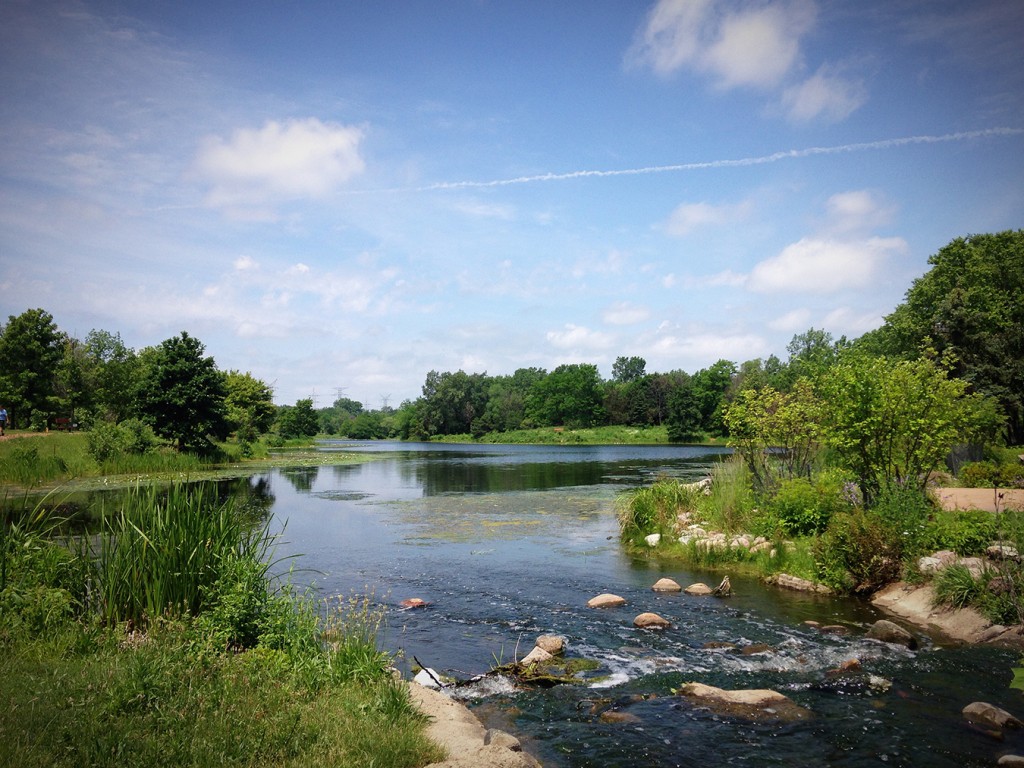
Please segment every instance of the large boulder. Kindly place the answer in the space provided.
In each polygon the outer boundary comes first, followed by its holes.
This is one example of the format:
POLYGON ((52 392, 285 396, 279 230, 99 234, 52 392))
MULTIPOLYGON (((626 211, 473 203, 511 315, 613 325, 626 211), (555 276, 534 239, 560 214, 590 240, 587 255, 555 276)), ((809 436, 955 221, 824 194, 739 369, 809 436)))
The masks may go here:
POLYGON ((918 641, 911 633, 893 622, 883 619, 875 622, 865 635, 869 638, 892 644, 901 645, 909 649, 913 650, 918 647, 918 641))
POLYGON ((714 592, 709 586, 703 583, 696 583, 687 587, 684 591, 686 594, 700 596, 710 595, 714 592))
POLYGON ((604 593, 588 600, 587 606, 593 608, 603 608, 620 606, 625 604, 626 600, 620 596, 609 593, 604 593))
POLYGON ((807 719, 811 716, 810 711, 800 706, 784 695, 769 689, 727 690, 699 683, 693 682, 682 686, 677 693, 717 713, 755 721, 772 720, 779 720, 788 722, 807 719))
POLYGON ((766 582, 780 587, 797 591, 809 592, 821 594, 831 594, 834 592, 829 587, 798 577, 788 574, 780 573, 767 578, 766 582))
POLYGON ((1005 710, 985 702, 973 702, 962 709, 963 717, 970 722, 980 726, 1001 729, 1020 729, 1024 724, 1020 720, 1005 710))

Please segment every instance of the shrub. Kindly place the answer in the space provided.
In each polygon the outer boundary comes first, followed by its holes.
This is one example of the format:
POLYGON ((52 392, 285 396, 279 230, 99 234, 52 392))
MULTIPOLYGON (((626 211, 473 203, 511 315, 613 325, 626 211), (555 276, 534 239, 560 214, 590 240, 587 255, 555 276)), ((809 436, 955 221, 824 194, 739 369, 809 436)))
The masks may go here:
POLYGON ((630 494, 620 503, 618 515, 621 535, 625 540, 637 540, 651 533, 670 535, 675 532, 678 514, 695 511, 697 507, 697 492, 675 480, 661 480, 648 487, 636 490, 630 494))
POLYGON ((735 532, 751 530, 756 515, 755 500, 750 481, 750 472, 743 460, 738 456, 734 456, 727 460, 716 463, 712 470, 712 480, 710 496, 699 496, 696 500, 702 514, 710 524, 724 531, 735 532))
POLYGON ((836 590, 869 593, 898 578, 901 571, 903 551, 899 540, 892 537, 891 530, 874 511, 857 509, 836 514, 824 534, 816 541, 815 556, 822 581, 836 590))
POLYGON ((998 536, 996 518, 989 512, 975 511, 936 512, 933 519, 926 529, 924 539, 929 550, 952 550, 963 556, 980 554, 998 536))
POLYGON ((904 558, 912 558, 921 554, 929 547, 928 536, 929 518, 934 509, 930 499, 918 488, 907 485, 893 484, 882 488, 876 499, 872 510, 879 520, 888 530, 896 548, 902 552, 904 558))

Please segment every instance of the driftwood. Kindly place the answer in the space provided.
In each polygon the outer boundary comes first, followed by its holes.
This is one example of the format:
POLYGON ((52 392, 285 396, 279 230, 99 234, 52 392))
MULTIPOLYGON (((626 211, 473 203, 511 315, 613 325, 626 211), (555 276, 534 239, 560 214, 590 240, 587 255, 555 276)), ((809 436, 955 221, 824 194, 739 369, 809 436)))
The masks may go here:
POLYGON ((578 684, 580 680, 573 668, 582 664, 586 660, 555 660, 525 664, 521 662, 514 662, 496 665, 486 672, 461 679, 455 679, 451 682, 445 682, 439 679, 417 658, 413 656, 414 662, 441 688, 457 688, 470 685, 488 677, 501 676, 512 679, 518 686, 548 688, 564 684, 578 684))

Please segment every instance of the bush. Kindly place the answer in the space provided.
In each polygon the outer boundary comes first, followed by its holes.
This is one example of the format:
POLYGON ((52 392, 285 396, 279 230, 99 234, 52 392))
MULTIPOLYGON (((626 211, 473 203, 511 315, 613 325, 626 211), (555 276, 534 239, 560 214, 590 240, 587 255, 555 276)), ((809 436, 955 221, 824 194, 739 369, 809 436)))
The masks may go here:
POLYGON ((638 540, 651 533, 670 535, 675 533, 678 515, 682 513, 695 511, 697 506, 697 492, 675 480, 661 480, 646 488, 639 489, 633 492, 620 503, 618 515, 621 535, 625 540, 638 540))
POLYGON ((989 512, 975 511, 937 512, 925 532, 926 548, 930 550, 952 550, 963 556, 976 555, 982 553, 989 544, 998 537, 996 518, 989 512))
POLYGON ((816 476, 814 482, 801 478, 786 479, 782 481, 776 494, 769 504, 768 510, 785 535, 795 536, 818 534, 826 529, 833 515, 847 505, 843 498, 844 479, 836 473, 828 472, 816 476))
POLYGON ((90 454, 98 464, 102 465, 106 462, 123 455, 142 455, 153 449, 158 442, 151 427, 137 419, 130 419, 118 424, 107 422, 97 422, 87 434, 88 448, 90 454))
POLYGON ((870 593, 897 579, 901 573, 903 552, 900 541, 892 537, 891 530, 876 512, 856 509, 835 515, 824 534, 818 540, 815 547, 815 556, 822 581, 835 590, 870 593))
POLYGON ((928 536, 929 520, 934 508, 928 497, 918 488, 905 485, 894 484, 883 488, 877 497, 872 511, 887 529, 894 544, 903 554, 904 558, 909 559, 921 555, 929 546, 928 536))
POLYGON ((959 473, 959 480, 966 487, 984 488, 1005 487, 1024 487, 1024 470, 1016 463, 1002 463, 995 461, 980 461, 964 464, 959 473))

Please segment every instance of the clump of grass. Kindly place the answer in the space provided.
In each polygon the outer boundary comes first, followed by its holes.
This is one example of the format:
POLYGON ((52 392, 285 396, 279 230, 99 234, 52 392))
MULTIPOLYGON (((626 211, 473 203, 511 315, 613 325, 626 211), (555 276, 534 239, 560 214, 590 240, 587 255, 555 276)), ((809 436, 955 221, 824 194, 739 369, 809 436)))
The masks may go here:
POLYGON ((716 529, 731 533, 753 530, 757 514, 755 498, 751 486, 749 469, 739 456, 733 456, 727 460, 714 464, 711 475, 712 481, 709 495, 698 499, 700 510, 706 522, 716 529))
POLYGON ((954 564, 941 570, 936 576, 933 583, 936 606, 943 605, 961 608, 969 606, 977 599, 981 592, 980 585, 968 568, 959 564, 954 564))
POLYGON ((99 612, 109 624, 130 623, 143 627, 149 619, 163 616, 198 615, 205 608, 208 595, 224 574, 240 559, 261 564, 261 579, 266 573, 265 559, 273 539, 266 525, 253 526, 252 521, 237 513, 230 502, 221 502, 202 484, 191 488, 178 483, 166 489, 137 486, 121 497, 119 508, 111 514, 103 514, 103 529, 91 557, 95 566, 96 596, 99 612))
POLYGON ((618 517, 621 535, 624 540, 637 542, 645 536, 654 533, 670 536, 675 533, 679 515, 696 511, 699 492, 676 480, 660 480, 649 487, 638 489, 622 497, 618 509, 618 517))

